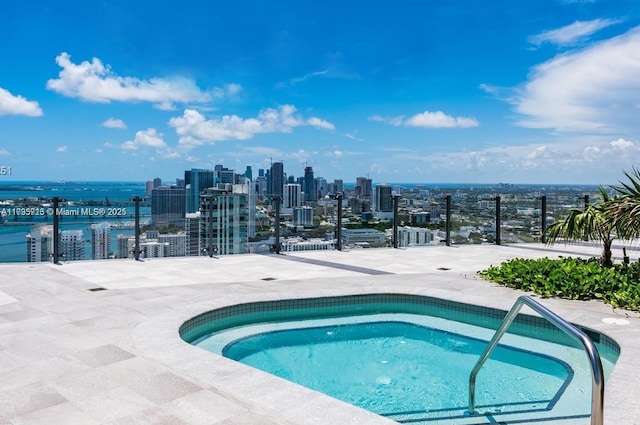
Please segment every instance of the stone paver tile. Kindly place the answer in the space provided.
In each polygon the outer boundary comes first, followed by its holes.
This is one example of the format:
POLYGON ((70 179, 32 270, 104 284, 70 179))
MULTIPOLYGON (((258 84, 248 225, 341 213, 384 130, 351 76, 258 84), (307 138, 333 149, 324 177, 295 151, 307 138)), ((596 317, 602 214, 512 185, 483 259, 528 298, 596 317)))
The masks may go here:
POLYGON ((208 425, 239 415, 245 414, 248 410, 231 400, 213 392, 205 390, 190 394, 184 397, 174 400, 163 405, 166 410, 194 425, 208 425))
POLYGON ((43 383, 35 383, 21 387, 16 387, 9 390, 0 391, 0 416, 7 418, 11 418, 23 415, 46 408, 67 402, 63 396, 53 389, 43 383))
POLYGON ((87 365, 94 367, 98 367, 110 364, 129 359, 134 357, 133 354, 112 344, 108 344, 74 354, 74 356, 87 365))
POLYGON ((146 410, 155 406, 150 401, 127 388, 121 387, 117 387, 101 393, 90 395, 80 394, 76 394, 72 396, 67 396, 68 399, 86 413, 95 418, 99 418, 101 422, 114 421, 129 416, 133 415, 141 411, 146 410))
POLYGON ((159 408, 151 408, 132 415, 104 424, 106 425, 192 425, 179 418, 159 408))
POLYGON ((56 424, 73 425, 98 425, 101 423, 82 411, 76 406, 68 402, 20 416, 12 419, 11 423, 15 425, 52 425, 56 424))
POLYGON ((158 375, 148 376, 142 376, 138 379, 130 381, 126 386, 151 401, 160 404, 168 402, 198 391, 204 389, 172 373, 166 372, 158 375))

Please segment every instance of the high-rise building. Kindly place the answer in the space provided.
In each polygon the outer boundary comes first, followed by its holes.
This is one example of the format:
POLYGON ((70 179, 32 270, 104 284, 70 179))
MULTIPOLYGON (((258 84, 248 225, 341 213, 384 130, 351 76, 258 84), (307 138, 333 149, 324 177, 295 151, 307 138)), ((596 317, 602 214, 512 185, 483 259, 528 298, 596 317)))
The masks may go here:
POLYGON ((158 177, 157 177, 153 179, 153 187, 154 189, 160 187, 162 184, 162 179, 158 177))
POLYGON ((148 180, 146 183, 146 196, 149 197, 151 196, 151 193, 154 187, 154 183, 153 180, 148 180))
POLYGON ((293 224, 296 226, 303 226, 308 227, 313 226, 313 208, 308 206, 303 206, 299 207, 293 207, 293 224))
POLYGON ((99 259, 108 259, 110 254, 111 237, 110 233, 111 227, 109 223, 105 222, 91 225, 91 230, 92 236, 91 240, 92 248, 92 259, 96 260, 99 259))
POLYGON ((315 182, 313 170, 311 166, 305 167, 304 184, 303 188, 304 196, 304 200, 310 202, 316 201, 317 197, 315 189, 315 182))
POLYGON ((132 238, 126 235, 119 234, 117 237, 117 243, 116 258, 129 258, 134 255, 130 252, 133 250, 135 241, 133 241, 130 245, 129 240, 134 238, 132 238))
POLYGON ((322 177, 317 177, 316 179, 315 177, 315 182, 314 187, 316 195, 316 200, 324 198, 327 195, 328 191, 328 185, 326 180, 322 177))
POLYGON ((51 261, 51 257, 53 241, 52 237, 53 233, 53 226, 50 225, 32 226, 30 233, 26 235, 27 245, 27 262, 34 262, 51 261))
POLYGON ((233 193, 223 189, 212 188, 204 190, 201 196, 200 218, 200 246, 205 255, 243 254, 247 252, 248 232, 248 195, 244 193, 233 193))
POLYGON ((285 184, 283 190, 283 203, 282 201, 283 214, 291 214, 293 208, 302 205, 302 197, 301 188, 299 184, 285 184))
POLYGON ((271 189, 271 195, 278 196, 282 197, 283 193, 282 193, 285 180, 284 170, 282 162, 274 162, 270 169, 269 175, 271 183, 270 191, 271 189))
POLYGON ((253 179, 252 168, 249 164, 248 166, 247 164, 246 169, 244 174, 246 178, 250 181, 254 180, 253 179))
POLYGON ((184 177, 186 192, 186 213, 193 213, 198 211, 200 206, 200 193, 205 189, 214 186, 214 171, 203 169, 193 169, 185 171, 185 179, 184 177))
POLYGON ((185 255, 190 256, 197 256, 202 255, 202 251, 200 245, 200 240, 199 236, 200 228, 200 211, 194 213, 187 213, 185 217, 185 231, 187 239, 186 244, 186 250, 187 250, 185 255))
POLYGON ((180 233, 178 234, 160 234, 157 239, 158 242, 166 244, 164 256, 168 257, 187 256, 187 235, 184 233, 180 233))
POLYGON ((378 184, 375 186, 374 207, 374 212, 377 218, 382 219, 393 219, 393 194, 391 186, 387 184, 378 184))
POLYGON ((154 225, 158 226, 167 225, 184 225, 184 221, 186 208, 186 189, 173 186, 162 186, 152 191, 151 202, 151 219, 154 225))
POLYGON ((339 193, 344 192, 344 184, 342 179, 335 179, 333 184, 334 186, 333 194, 334 193, 339 193))
POLYGON ((83 260, 85 257, 85 248, 83 238, 83 230, 64 230, 60 232, 60 244, 59 248, 63 259, 66 261, 72 261, 83 260))
POLYGON ((362 177, 358 177, 356 180, 355 194, 358 199, 367 199, 371 197, 372 193, 372 180, 368 178, 362 177))

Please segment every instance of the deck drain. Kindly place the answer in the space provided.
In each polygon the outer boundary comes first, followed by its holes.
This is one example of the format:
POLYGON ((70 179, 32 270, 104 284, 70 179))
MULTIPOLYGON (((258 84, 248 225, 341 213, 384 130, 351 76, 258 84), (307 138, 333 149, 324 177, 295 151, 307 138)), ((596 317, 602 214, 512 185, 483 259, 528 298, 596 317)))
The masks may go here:
POLYGON ((265 277, 267 278, 263 278, 260 280, 267 281, 271 281, 276 280, 276 278, 270 277, 265 277))
POLYGON ((99 291, 103 291, 107 289, 106 288, 100 287, 96 287, 94 288, 89 288, 88 291, 95 292, 99 291))
POLYGON ((436 269, 439 270, 444 271, 448 271, 451 269, 449 268, 444 267, 440 267, 436 269))

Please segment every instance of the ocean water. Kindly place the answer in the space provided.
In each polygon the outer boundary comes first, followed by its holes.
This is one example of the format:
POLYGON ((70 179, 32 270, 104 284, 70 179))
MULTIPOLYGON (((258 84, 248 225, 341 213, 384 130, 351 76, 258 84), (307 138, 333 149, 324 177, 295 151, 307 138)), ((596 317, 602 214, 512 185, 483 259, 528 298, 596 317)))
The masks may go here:
MULTIPOLYGON (((71 202, 88 202, 113 205, 125 209, 126 215, 109 217, 86 216, 61 217, 60 230, 82 230, 85 243, 85 259, 91 259, 91 238, 90 225, 106 221, 121 225, 134 219, 134 208, 131 199, 136 196, 144 197, 146 189, 146 182, 93 182, 89 181, 67 182, 37 181, 0 181, 0 201, 27 199, 33 200, 35 209, 28 211, 19 211, 17 215, 10 205, 0 205, 0 215, 4 212, 5 216, 0 218, 0 263, 13 262, 25 262, 27 258, 26 236, 34 226, 41 224, 53 224, 52 216, 41 214, 40 205, 49 205, 53 196, 71 202)), ((111 250, 115 253, 117 249, 117 234, 133 236, 134 229, 112 229, 112 243, 111 250)), ((144 206, 141 210, 141 220, 150 219, 150 209, 144 206)))

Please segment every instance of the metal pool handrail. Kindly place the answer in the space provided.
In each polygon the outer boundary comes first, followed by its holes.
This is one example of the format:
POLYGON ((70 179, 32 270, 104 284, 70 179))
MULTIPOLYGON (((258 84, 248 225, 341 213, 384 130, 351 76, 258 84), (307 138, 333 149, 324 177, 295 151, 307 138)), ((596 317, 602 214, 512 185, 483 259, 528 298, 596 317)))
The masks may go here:
POLYGON ((565 320, 530 297, 525 295, 519 297, 505 317, 471 372, 469 380, 469 413, 475 413, 475 386, 477 374, 521 309, 525 304, 570 336, 582 343, 589 360, 592 372, 591 425, 603 425, 604 376, 601 359, 595 344, 584 332, 565 320))

